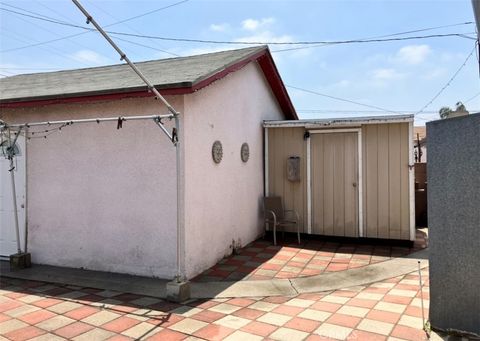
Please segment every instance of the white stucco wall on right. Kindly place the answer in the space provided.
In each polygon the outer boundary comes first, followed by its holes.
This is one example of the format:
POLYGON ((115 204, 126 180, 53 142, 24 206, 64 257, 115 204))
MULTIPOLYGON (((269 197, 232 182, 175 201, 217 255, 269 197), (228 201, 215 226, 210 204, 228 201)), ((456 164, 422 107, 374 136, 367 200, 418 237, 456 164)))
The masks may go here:
POLYGON ((187 277, 191 278, 203 271, 231 252, 232 240, 244 246, 259 236, 263 231, 261 210, 264 184, 263 163, 263 136, 262 121, 268 119, 281 119, 285 118, 259 66, 253 62, 239 70, 195 93, 185 96, 184 104, 185 110, 184 121, 185 183, 185 269, 187 277), (212 143, 217 140, 221 141, 223 148, 223 160, 217 165, 212 159, 212 143), (240 155, 241 144, 248 142, 250 149, 250 160, 246 163, 242 162, 240 155))

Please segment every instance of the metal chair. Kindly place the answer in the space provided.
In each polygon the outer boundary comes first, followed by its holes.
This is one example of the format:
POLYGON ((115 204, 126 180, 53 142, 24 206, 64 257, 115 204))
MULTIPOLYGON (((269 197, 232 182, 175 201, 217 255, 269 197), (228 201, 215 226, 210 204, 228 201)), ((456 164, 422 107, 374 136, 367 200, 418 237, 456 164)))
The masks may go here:
POLYGON ((284 234, 286 226, 296 226, 298 241, 300 245, 299 215, 295 210, 284 210, 282 202, 281 197, 264 197, 264 216, 265 228, 267 224, 273 224, 273 233, 274 245, 276 245, 276 230, 279 226, 283 227, 283 236, 284 234), (291 213, 288 216, 287 213, 291 213))

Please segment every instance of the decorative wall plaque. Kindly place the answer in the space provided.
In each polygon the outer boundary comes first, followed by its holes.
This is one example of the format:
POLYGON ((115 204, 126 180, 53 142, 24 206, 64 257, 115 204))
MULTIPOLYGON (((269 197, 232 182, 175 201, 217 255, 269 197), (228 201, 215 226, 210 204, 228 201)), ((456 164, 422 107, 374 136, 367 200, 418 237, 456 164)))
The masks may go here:
POLYGON ((221 162, 223 155, 223 148, 221 142, 217 140, 217 141, 214 142, 212 148, 212 157, 214 162, 218 164, 219 163, 221 162))
POLYGON ((243 143, 241 147, 241 159, 243 162, 247 162, 249 158, 249 147, 248 143, 243 143))

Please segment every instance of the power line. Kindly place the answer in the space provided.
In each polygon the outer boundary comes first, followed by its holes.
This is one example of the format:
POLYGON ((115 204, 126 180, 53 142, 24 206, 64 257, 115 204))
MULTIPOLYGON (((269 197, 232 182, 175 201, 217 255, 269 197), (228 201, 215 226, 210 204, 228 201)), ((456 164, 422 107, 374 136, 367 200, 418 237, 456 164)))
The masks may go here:
MULTIPOLYGON (((90 32, 97 32, 94 29, 87 27, 72 24, 64 21, 60 21, 54 18, 46 16, 45 15, 26 10, 22 8, 8 4, 2 3, 1 4, 27 12, 33 14, 31 15, 3 8, 0 8, 2 10, 29 17, 34 19, 46 21, 52 23, 78 28, 85 30, 87 31, 71 35, 38 43, 15 48, 0 51, 0 53, 9 52, 15 51, 27 48, 38 46, 76 37, 90 32)), ((154 13, 179 5, 191 0, 183 0, 145 13, 144 13, 125 19, 113 23, 105 26, 105 27, 109 27, 136 19, 154 13)), ((177 54, 166 51, 165 50, 157 49, 158 51, 173 55, 178 56, 177 54)), ((125 40, 126 41, 135 44, 133 42, 125 40)))
POLYGON ((471 58, 474 52, 476 51, 477 43, 475 43, 473 48, 465 60, 456 71, 453 75, 443 87, 434 95, 432 99, 425 104, 420 110, 415 113, 415 115, 417 115, 421 113, 436 100, 451 83, 465 66, 470 58, 471 58))
POLYGON ((389 113, 399 114, 399 112, 387 109, 373 105, 366 104, 343 98, 333 96, 314 91, 290 85, 285 85, 288 87, 297 90, 316 95, 336 100, 350 103, 355 104, 357 105, 371 108, 385 112, 391 112, 389 113))
POLYGON ((471 101, 476 98, 480 95, 480 92, 478 92, 478 93, 471 97, 462 103, 465 104, 471 101))
MULTIPOLYGON (((470 33, 458 33, 436 34, 420 36, 416 36, 392 38, 358 39, 330 41, 306 41, 284 42, 252 41, 232 41, 210 40, 199 39, 181 38, 165 37, 130 33, 113 31, 105 31, 108 33, 114 35, 128 36, 133 37, 169 41, 196 43, 235 45, 316 45, 320 44, 327 45, 333 45, 359 43, 370 43, 381 42, 398 41, 435 38, 455 37, 470 38, 470 37, 464 35, 470 33)), ((69 23, 56 20, 23 13, 4 8, 0 8, 2 10, 20 15, 61 25, 92 31, 92 29, 84 26, 69 23)))
MULTIPOLYGON (((371 39, 382 38, 392 37, 402 35, 414 33, 424 32, 427 31, 441 29, 451 27, 467 25, 474 24, 474 22, 470 21, 466 22, 459 23, 439 26, 431 27, 406 31, 401 32, 397 33, 382 35, 373 36, 365 38, 360 38, 359 40, 371 39)), ((279 50, 271 51, 274 52, 284 52, 288 51, 306 49, 325 46, 325 44, 319 44, 319 45, 299 47, 295 48, 291 48, 279 50)))

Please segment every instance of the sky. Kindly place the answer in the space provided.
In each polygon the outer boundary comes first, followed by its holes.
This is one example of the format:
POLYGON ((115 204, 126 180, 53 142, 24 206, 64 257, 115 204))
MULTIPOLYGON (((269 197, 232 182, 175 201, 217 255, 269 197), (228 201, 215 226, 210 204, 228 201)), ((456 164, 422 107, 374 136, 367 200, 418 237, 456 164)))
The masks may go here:
MULTIPOLYGON (((474 48, 475 40, 458 36, 383 42, 327 45, 289 50, 293 47, 304 47, 308 45, 268 45, 300 118, 319 118, 365 116, 398 113, 416 113, 423 109, 416 117, 416 125, 423 125, 426 121, 438 118, 438 111, 442 106, 455 107, 456 102, 462 101, 470 112, 480 112, 480 91, 478 55, 474 48)), ((108 30, 142 35, 219 41, 284 43, 289 42, 355 40, 448 25, 454 26, 395 36, 400 37, 460 33, 474 38, 476 31, 474 21, 471 0, 435 1, 379 1, 319 1, 229 1, 185 0, 115 1, 79 0, 101 26, 111 25, 108 30), (137 16, 129 21, 113 24, 137 16)), ((0 0, 0 57, 0 77, 18 74, 107 65, 120 63, 118 55, 98 33, 90 32, 66 39, 60 39, 86 31, 81 29, 40 20, 8 11, 49 18, 87 27, 84 17, 71 1, 65 0, 14 1, 0 0)), ((212 52, 221 50, 246 47, 247 45, 182 42, 111 35, 133 62, 212 52)))

